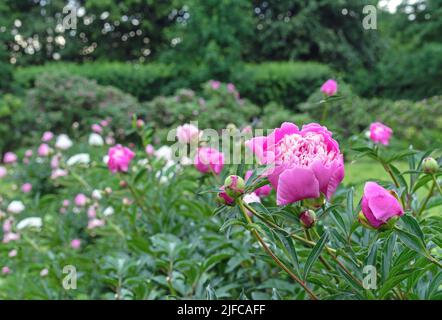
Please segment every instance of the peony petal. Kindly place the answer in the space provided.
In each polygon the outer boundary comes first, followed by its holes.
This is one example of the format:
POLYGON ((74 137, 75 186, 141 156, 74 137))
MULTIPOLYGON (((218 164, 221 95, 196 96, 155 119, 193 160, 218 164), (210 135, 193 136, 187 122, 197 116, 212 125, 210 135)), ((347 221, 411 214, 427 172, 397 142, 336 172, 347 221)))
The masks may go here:
POLYGON ((279 177, 277 192, 277 205, 284 205, 308 198, 316 198, 320 196, 319 187, 319 183, 314 174, 313 171, 307 168, 303 168, 295 167, 297 168, 288 169, 282 172, 279 177))

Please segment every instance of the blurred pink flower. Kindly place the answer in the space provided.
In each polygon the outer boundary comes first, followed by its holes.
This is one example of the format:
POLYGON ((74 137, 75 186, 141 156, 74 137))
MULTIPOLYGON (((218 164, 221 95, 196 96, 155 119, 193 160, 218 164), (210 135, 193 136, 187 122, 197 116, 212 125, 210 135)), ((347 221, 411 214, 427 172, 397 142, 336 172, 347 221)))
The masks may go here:
POLYGON ((3 161, 5 164, 12 164, 16 162, 17 161, 17 157, 15 153, 11 152, 5 152, 3 161))
POLYGON ((129 148, 121 146, 122 145, 118 145, 110 148, 108 154, 109 159, 108 162, 108 167, 110 171, 114 173, 117 172, 127 172, 131 161, 135 157, 135 153, 130 150, 129 148))
POLYGON ((21 188, 22 190, 22 192, 27 193, 31 192, 32 190, 32 184, 30 183, 27 183, 23 184, 21 188))
POLYGON ((210 80, 210 85, 212 89, 216 90, 220 88, 221 83, 219 81, 215 80, 210 80))
POLYGON ((404 212, 402 207, 395 195, 374 182, 368 182, 365 184, 363 197, 361 203, 362 212, 369 224, 374 228, 379 228, 386 223, 392 218, 397 216, 398 217, 402 216, 404 212))
POLYGON ((6 176, 7 174, 8 173, 6 168, 2 166, 0 166, 0 178, 2 178, 6 176))
POLYGON ((77 194, 74 200, 75 205, 79 207, 85 206, 87 202, 88 199, 84 194, 80 193, 78 194, 77 194))
POLYGON ((332 79, 328 79, 321 87, 321 92, 328 96, 332 96, 335 95, 338 89, 338 85, 336 81, 332 79))
POLYGON ((3 267, 2 268, 2 274, 9 274, 11 271, 9 267, 5 266, 3 267))
POLYGON ((50 146, 44 143, 40 145, 38 149, 38 154, 40 157, 44 157, 48 156, 50 152, 50 146))
POLYGON ((326 128, 315 123, 304 125, 300 131, 295 124, 286 122, 267 136, 262 136, 246 141, 246 145, 258 158, 262 164, 273 165, 265 174, 277 192, 277 205, 284 205, 306 199, 314 199, 320 197, 322 192, 329 200, 344 177, 344 167, 343 156, 340 152, 338 143, 332 137, 332 133, 326 128))
POLYGON ((46 131, 45 133, 44 131, 42 138, 40 139, 44 142, 48 142, 53 139, 54 135, 52 132, 48 131, 46 131))
POLYGON ((89 220, 87 228, 90 229, 92 229, 104 226, 104 220, 94 218, 94 219, 89 220))
POLYGON ((96 217, 96 210, 94 206, 90 206, 87 211, 87 215, 89 219, 90 218, 91 219, 96 217))
POLYGON ((81 240, 79 239, 73 239, 71 242, 71 247, 74 249, 79 249, 81 246, 81 240))
POLYGON ((16 249, 11 250, 8 254, 8 257, 12 258, 17 256, 18 252, 16 249))
POLYGON ((388 145, 393 132, 392 129, 385 125, 380 122, 375 122, 370 125, 370 139, 375 143, 380 143, 384 145, 388 145))
POLYGON ((149 144, 146 147, 145 152, 149 155, 151 156, 152 155, 155 153, 155 149, 154 149, 153 145, 149 144))
POLYGON ((68 207, 70 205, 70 201, 68 199, 64 199, 62 203, 63 207, 68 207))
POLYGON ((96 133, 102 133, 103 129, 102 128, 99 124, 93 124, 91 127, 92 131, 96 133))
POLYGON ((199 136, 199 131, 197 127, 195 125, 191 124, 185 124, 181 126, 178 126, 176 135, 178 139, 179 142, 183 144, 188 144, 195 140, 197 140, 199 136))
POLYGON ((12 241, 16 241, 20 239, 20 235, 16 233, 10 232, 6 233, 5 232, 3 239, 3 243, 8 243, 12 241))
POLYGON ((223 168, 224 164, 224 155, 215 149, 208 147, 200 147, 197 151, 194 160, 194 165, 196 169, 202 173, 207 173, 211 171, 218 175, 220 174, 223 168))
POLYGON ((25 155, 25 157, 29 158, 30 157, 33 155, 33 151, 31 149, 27 149, 29 150, 26 150, 25 155))

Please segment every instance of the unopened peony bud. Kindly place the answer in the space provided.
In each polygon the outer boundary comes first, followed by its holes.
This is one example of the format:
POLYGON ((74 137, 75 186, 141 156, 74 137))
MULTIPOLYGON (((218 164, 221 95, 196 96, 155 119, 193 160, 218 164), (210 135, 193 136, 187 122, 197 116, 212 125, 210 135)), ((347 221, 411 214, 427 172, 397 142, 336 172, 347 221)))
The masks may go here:
POLYGON ((217 196, 216 200, 219 204, 224 205, 232 206, 234 204, 235 200, 228 195, 225 191, 225 187, 223 185, 220 189, 220 191, 217 196))
POLYGON ((235 199, 243 194, 245 189, 245 184, 244 180, 240 177, 235 175, 231 175, 226 178, 226 179, 224 183, 225 193, 226 191, 227 195, 235 199))
POLYGON ((316 221, 316 215, 314 211, 312 210, 307 210, 303 212, 302 212, 300 216, 300 222, 303 227, 307 229, 313 227, 316 221))
POLYGON ((127 183, 126 181, 122 180, 119 182, 119 186, 122 188, 126 188, 128 184, 127 183))
POLYGON ((434 158, 430 157, 428 157, 423 160, 422 165, 423 171, 426 173, 432 174, 437 172, 439 170, 439 166, 437 162, 434 158))

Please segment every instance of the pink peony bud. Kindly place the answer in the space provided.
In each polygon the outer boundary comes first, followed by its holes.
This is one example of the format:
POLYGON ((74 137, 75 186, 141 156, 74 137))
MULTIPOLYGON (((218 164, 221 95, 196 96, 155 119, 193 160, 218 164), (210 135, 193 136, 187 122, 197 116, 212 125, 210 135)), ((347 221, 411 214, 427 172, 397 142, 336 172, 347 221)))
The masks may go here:
POLYGON ((227 86, 228 91, 232 93, 234 93, 236 90, 235 85, 231 83, 228 83, 227 86))
POLYGON ((432 174, 436 173, 439 169, 439 165, 437 161, 434 158, 430 157, 426 157, 422 162, 422 168, 425 173, 432 174))
POLYGON ((46 131, 45 133, 44 131, 42 138, 41 137, 42 142, 48 142, 53 139, 54 135, 52 132, 48 131, 46 131))
POLYGON ((17 161, 17 157, 15 153, 11 152, 5 152, 3 161, 5 164, 12 164, 16 162, 17 161))
POLYGON ((340 152, 338 143, 332 137, 332 133, 326 128, 315 123, 304 125, 301 131, 295 124, 286 122, 267 136, 254 138, 246 142, 246 146, 254 153, 262 164, 273 165, 271 169, 264 173, 276 191, 277 205, 286 205, 298 201, 310 198, 317 198, 323 193, 329 200, 344 177, 344 165, 343 156, 340 152))
POLYGON ((62 203, 63 207, 68 207, 70 205, 70 201, 68 199, 64 199, 62 203))
POLYGON ((90 218, 91 219, 96 217, 96 210, 94 206, 92 206, 88 208, 87 213, 88 218, 90 218))
POLYGON ((50 152, 50 147, 46 144, 44 143, 40 145, 38 149, 38 154, 40 157, 44 157, 48 156, 50 152))
POLYGON ((227 194, 231 197, 235 199, 242 195, 244 192, 245 188, 245 184, 244 180, 240 177, 236 175, 229 175, 225 180, 224 185, 224 189, 227 194))
POLYGON ((379 122, 375 122, 370 125, 370 139, 375 143, 380 143, 384 145, 388 145, 393 132, 392 129, 379 122))
POLYGON ((228 195, 224 190, 225 190, 224 186, 221 186, 217 198, 217 202, 224 205, 228 205, 230 206, 234 204, 235 200, 228 195))
POLYGON ((145 152, 150 156, 152 156, 155 152, 155 151, 154 147, 150 144, 149 143, 146 147, 145 152))
POLYGON ((108 154, 109 159, 108 162, 108 167, 110 171, 114 173, 117 172, 127 172, 131 161, 135 157, 135 153, 130 150, 129 148, 121 146, 122 145, 118 145, 110 148, 108 154))
POLYGON ((338 85, 336 81, 331 79, 328 79, 321 87, 321 92, 328 96, 332 96, 335 95, 338 89, 338 85))
POLYGON ((361 203, 361 208, 362 210, 358 217, 360 222, 365 226, 376 229, 382 229, 391 227, 394 224, 398 217, 402 216, 404 213, 403 209, 397 198, 395 193, 390 192, 374 182, 368 182, 365 184, 363 197, 361 203))
POLYGON ((312 210, 307 210, 303 212, 302 212, 299 217, 301 225, 305 228, 307 229, 312 228, 316 221, 316 215, 314 211, 312 210))
POLYGON ((79 239, 73 239, 71 242, 71 248, 75 249, 79 249, 81 246, 81 240, 79 239))
POLYGON ((84 194, 80 193, 81 194, 77 194, 74 200, 75 205, 79 207, 85 206, 87 202, 88 199, 84 194))
POLYGON ((22 190, 22 192, 27 193, 31 192, 32 190, 32 184, 30 183, 27 183, 23 184, 21 188, 22 190))
POLYGON ((220 87, 221 83, 219 81, 215 80, 210 80, 210 85, 213 90, 218 90, 220 87))
POLYGON ((139 129, 143 127, 145 123, 144 122, 142 119, 137 119, 136 124, 137 128, 139 129))
POLYGON ((2 274, 3 274, 5 275, 10 273, 11 271, 9 267, 5 266, 3 267, 2 268, 2 274))
POLYGON ((208 147, 200 147, 197 151, 194 161, 194 165, 196 169, 202 173, 207 173, 211 171, 217 175, 221 174, 224 164, 224 155, 215 149, 208 147))

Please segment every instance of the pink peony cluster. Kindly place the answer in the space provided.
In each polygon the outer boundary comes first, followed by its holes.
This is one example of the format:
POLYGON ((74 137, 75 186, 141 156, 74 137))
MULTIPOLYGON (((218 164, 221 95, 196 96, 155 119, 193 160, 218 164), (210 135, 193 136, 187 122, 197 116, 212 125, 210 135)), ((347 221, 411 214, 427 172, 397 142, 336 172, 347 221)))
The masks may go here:
POLYGON ((194 159, 194 165, 196 169, 202 173, 207 173, 211 171, 217 175, 221 174, 224 164, 224 154, 215 149, 208 147, 199 147, 194 159))
POLYGON ((338 85, 336 81, 332 79, 328 79, 321 87, 321 92, 326 95, 328 96, 332 96, 336 94, 338 89, 338 85))
POLYGON ((393 132, 392 129, 385 125, 380 122, 375 122, 370 125, 370 139, 375 143, 380 143, 384 145, 388 145, 393 132))
POLYGON ((107 164, 110 171, 114 173, 117 172, 128 172, 130 161, 135 157, 135 153, 128 148, 121 145, 117 145, 109 149, 108 155, 109 159, 107 164))
POLYGON ((246 141, 246 145, 258 158, 261 163, 273 166, 265 174, 276 191, 278 205, 285 205, 302 200, 319 198, 323 193, 329 200, 344 177, 344 165, 343 156, 340 152, 338 143, 332 137, 332 133, 324 127, 314 123, 303 126, 301 131, 295 124, 286 122, 267 136, 262 136, 246 141))
POLYGON ((374 182, 368 182, 365 184, 363 197, 361 203, 362 215, 359 215, 359 221, 363 224, 373 228, 378 229, 387 223, 393 218, 402 216, 404 212, 402 207, 394 193, 390 192, 374 182))

